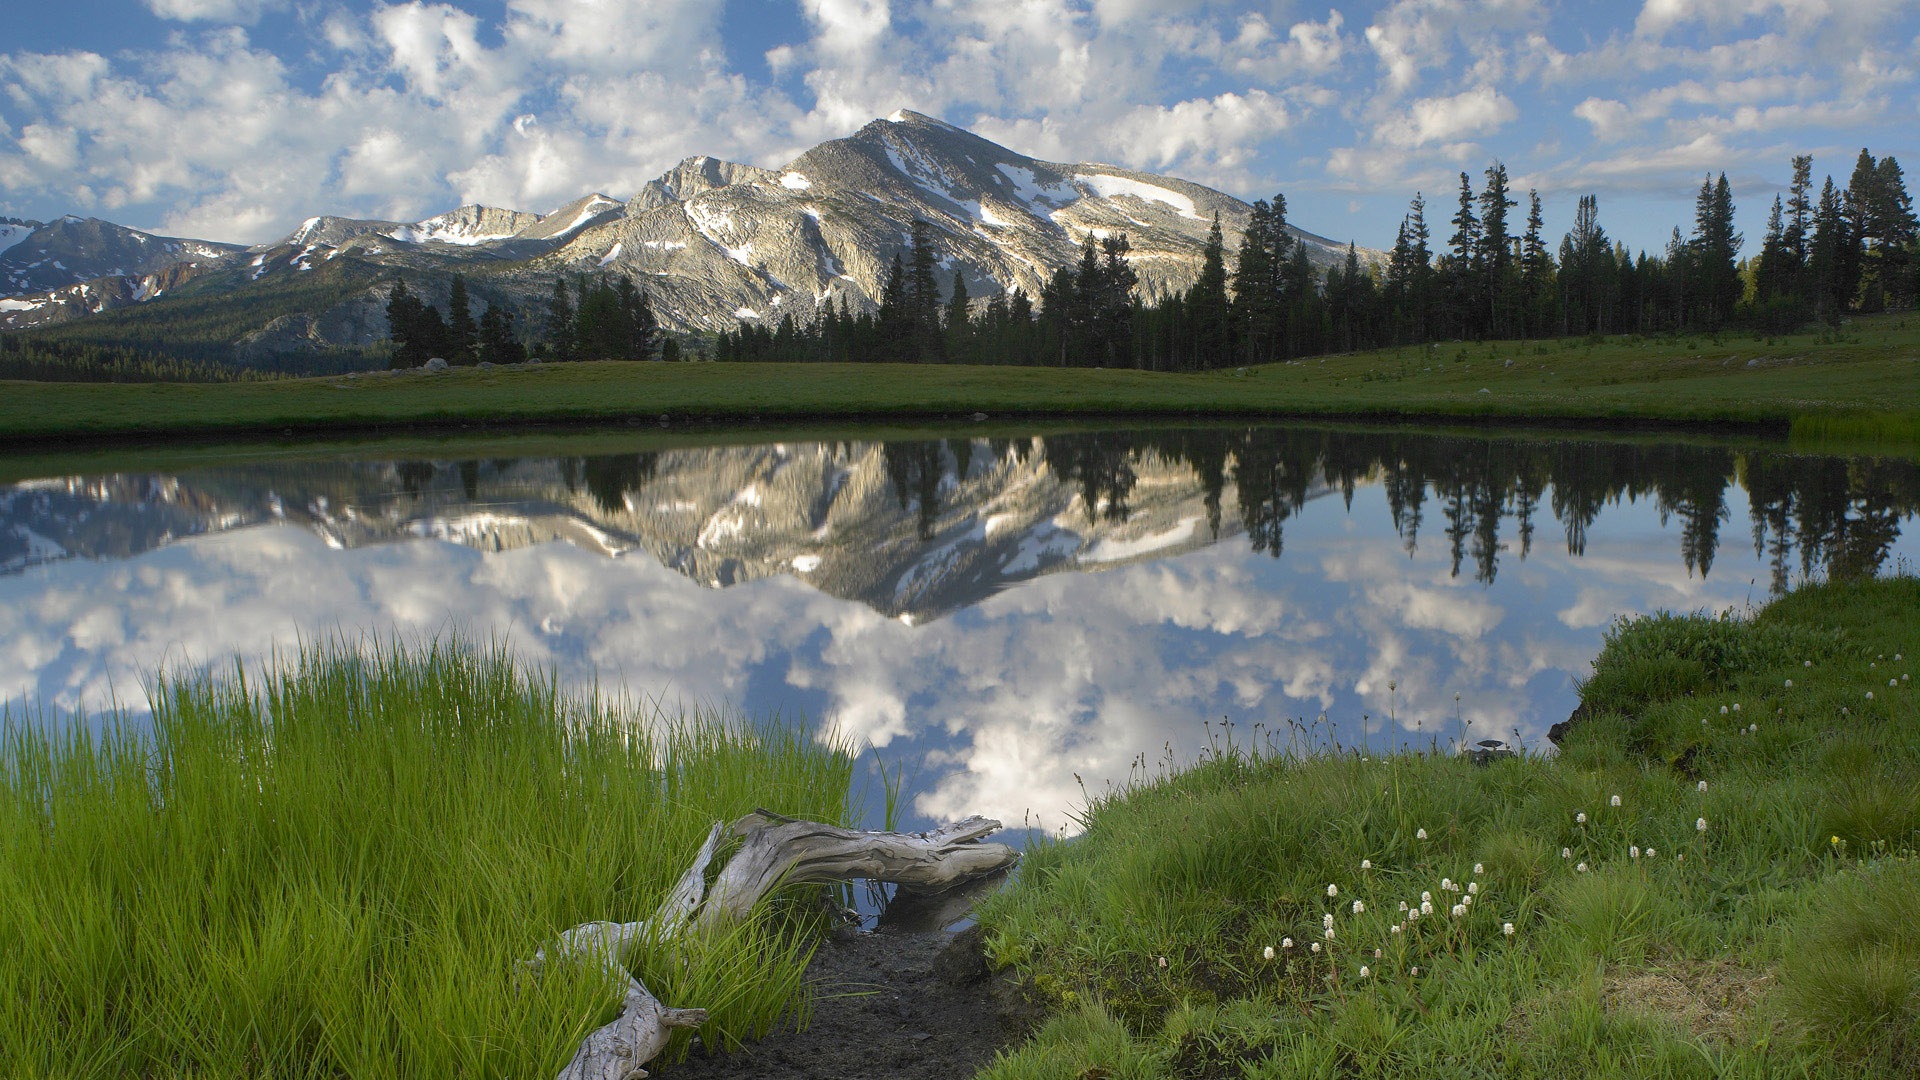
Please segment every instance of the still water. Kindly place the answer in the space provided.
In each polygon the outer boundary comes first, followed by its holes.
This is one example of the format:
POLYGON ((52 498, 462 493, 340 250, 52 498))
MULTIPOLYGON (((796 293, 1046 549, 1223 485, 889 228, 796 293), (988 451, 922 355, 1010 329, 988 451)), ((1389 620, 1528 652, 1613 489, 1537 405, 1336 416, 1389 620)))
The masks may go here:
POLYGON ((1502 740, 1534 748, 1575 703, 1575 688, 1615 616, 1658 609, 1742 609, 1803 578, 1914 565, 1920 467, 1911 458, 1817 458, 1758 443, 1258 427, 773 442, 660 448, 601 434, 575 454, 549 440, 536 455, 467 441, 428 457, 313 450, 312 455, 169 471, 45 477, 0 486, 0 699, 53 712, 142 704, 142 686, 155 669, 257 658, 327 634, 506 638, 521 658, 584 688, 801 718, 872 745, 907 777, 909 822, 979 813, 1058 830, 1088 790, 1125 778, 1140 758, 1190 760, 1207 739, 1206 721, 1232 720, 1238 733, 1320 718, 1344 745, 1502 740))

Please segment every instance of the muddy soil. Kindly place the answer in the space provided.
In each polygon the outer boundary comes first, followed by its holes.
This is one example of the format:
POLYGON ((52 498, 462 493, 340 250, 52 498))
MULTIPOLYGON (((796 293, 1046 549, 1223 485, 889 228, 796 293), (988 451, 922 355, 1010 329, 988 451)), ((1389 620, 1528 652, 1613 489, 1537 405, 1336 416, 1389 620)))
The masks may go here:
POLYGON ((963 1080, 1030 1030, 1040 1015, 1009 975, 989 975, 977 927, 960 932, 881 930, 867 933, 843 932, 821 944, 806 973, 813 993, 812 1019, 806 1030, 778 1029, 764 1039, 729 1053, 708 1054, 698 1043, 687 1062, 651 1070, 659 1080, 963 1080))

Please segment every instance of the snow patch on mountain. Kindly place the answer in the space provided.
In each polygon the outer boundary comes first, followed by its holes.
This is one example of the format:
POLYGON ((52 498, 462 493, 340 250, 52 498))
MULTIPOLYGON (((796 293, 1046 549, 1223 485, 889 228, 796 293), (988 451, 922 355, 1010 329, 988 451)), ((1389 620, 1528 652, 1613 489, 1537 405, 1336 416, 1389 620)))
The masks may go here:
POLYGON ((583 207, 569 224, 551 235, 556 238, 568 235, 582 227, 594 218, 622 204, 616 200, 602 196, 596 195, 583 207))
POLYGON ((35 231, 35 226, 27 224, 9 224, 0 224, 0 255, 4 253, 24 240, 35 231))
POLYGON ((1184 217, 1196 220, 1205 220, 1196 210, 1193 200, 1189 197, 1161 186, 1111 174, 1083 173, 1074 175, 1075 182, 1084 186, 1100 197, 1109 199, 1130 196, 1148 202, 1160 202, 1171 206, 1184 217))
POLYGON ((805 191, 812 187, 812 181, 807 177, 797 172, 786 172, 780 178, 780 183, 786 189, 794 191, 805 191))

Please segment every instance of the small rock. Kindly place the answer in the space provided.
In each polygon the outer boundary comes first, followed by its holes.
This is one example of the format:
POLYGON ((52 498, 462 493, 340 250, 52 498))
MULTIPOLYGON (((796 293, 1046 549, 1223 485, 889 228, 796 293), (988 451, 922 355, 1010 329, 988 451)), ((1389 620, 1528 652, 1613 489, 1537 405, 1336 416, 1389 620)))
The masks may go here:
POLYGON ((448 363, 444 358, 434 357, 428 360, 423 366, 425 371, 432 373, 445 372, 448 368, 448 363))
POLYGON ((976 422, 984 421, 988 419, 988 414, 981 412, 976 412, 972 414, 971 419, 976 422))
POLYGON ((483 361, 477 364, 478 369, 489 370, 494 368, 497 366, 491 362, 483 361))

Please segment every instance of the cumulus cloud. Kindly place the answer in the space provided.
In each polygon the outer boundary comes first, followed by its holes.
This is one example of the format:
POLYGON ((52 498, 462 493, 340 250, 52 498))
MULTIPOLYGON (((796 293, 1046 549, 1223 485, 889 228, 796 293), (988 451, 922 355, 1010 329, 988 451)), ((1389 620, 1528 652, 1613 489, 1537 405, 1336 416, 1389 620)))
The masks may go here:
POLYGON ((1375 131, 1379 141, 1395 146, 1417 147, 1429 144, 1454 142, 1495 132, 1518 117, 1518 110, 1513 101, 1490 86, 1481 86, 1451 96, 1422 98, 1409 103, 1404 113, 1382 123, 1375 131))
POLYGON ((284 0, 144 0, 146 7, 158 17, 172 20, 214 22, 250 25, 257 22, 263 12, 284 7, 284 0))
MULTIPOLYGON (((1429 178, 1499 156, 1540 177, 1605 182, 1587 163, 1620 153, 1650 163, 1711 133, 1736 164, 1784 170, 1788 145, 1842 123, 1858 130, 1847 141, 1886 146, 1920 80, 1913 58, 1916 14, 1899 0, 1650 0, 1616 23, 1589 10, 1531 0, 1389 0, 1369 6, 1254 10, 1202 0, 1037 0, 965 5, 943 0, 792 0, 792 39, 744 42, 737 25, 762 9, 691 0, 645 2, 350 0, 277 21, 272 50, 245 30, 285 0, 147 0, 150 10, 182 25, 173 35, 128 52, 0 52, 0 212, 43 216, 73 210, 219 239, 263 241, 317 212, 411 219, 471 200, 540 212, 597 188, 622 197, 685 155, 701 152, 767 166, 905 106, 970 127, 1020 150, 1056 160, 1097 160, 1180 175, 1251 197, 1285 186, 1298 214, 1400 204, 1429 178)), ((1372 243, 1385 243, 1393 216, 1373 223, 1372 243)))

